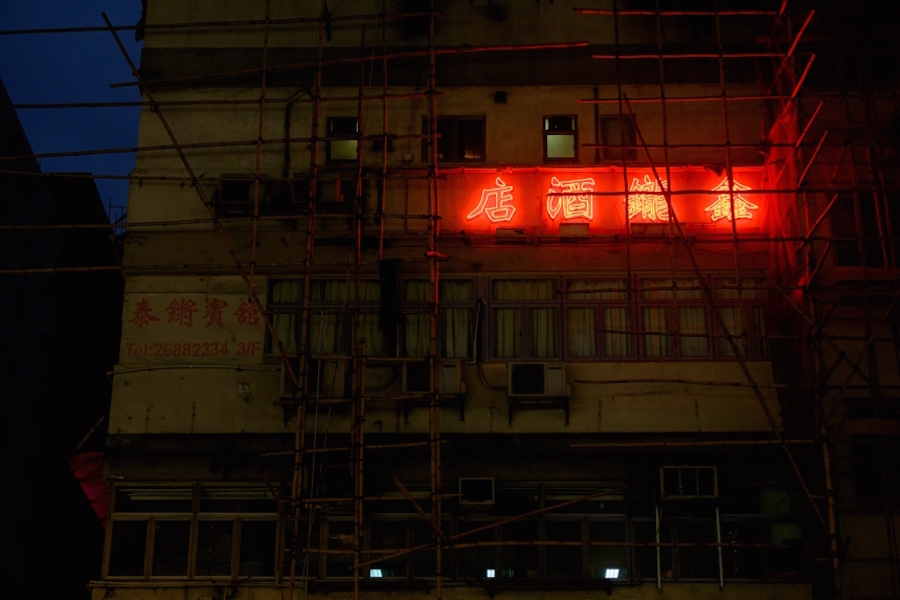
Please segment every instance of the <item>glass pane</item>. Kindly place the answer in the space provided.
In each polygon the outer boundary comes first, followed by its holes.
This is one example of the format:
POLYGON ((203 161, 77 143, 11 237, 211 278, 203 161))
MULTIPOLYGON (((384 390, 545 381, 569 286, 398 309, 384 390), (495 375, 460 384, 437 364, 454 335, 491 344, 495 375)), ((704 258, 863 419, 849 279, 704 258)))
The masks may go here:
POLYGON ((588 300, 597 300, 628 301, 627 287, 624 281, 567 281, 567 299, 571 301, 588 300))
POLYGON ((558 343, 557 310, 553 308, 529 308, 530 324, 530 357, 558 357, 558 343))
POLYGON ((510 358, 522 356, 522 334, 521 309, 506 308, 494 309, 494 332, 495 338, 494 355, 499 358, 510 358))
POLYGON ((443 328, 444 356, 450 358, 470 358, 472 354, 472 339, 473 331, 472 310, 467 308, 449 308, 444 310, 443 321, 443 328))
POLYGON ((331 550, 340 550, 346 552, 342 554, 329 554, 325 556, 328 577, 348 578, 352 576, 352 572, 354 544, 354 523, 350 521, 328 521, 328 533, 327 548, 331 550))
POLYGON ((146 513, 192 512, 193 487, 116 487, 115 512, 146 513))
MULTIPOLYGON (((591 578, 627 579, 629 575, 628 570, 627 548, 622 546, 608 546, 599 545, 590 547, 590 574, 591 578)), ((626 541, 626 523, 613 521, 599 521, 589 523, 590 541, 601 543, 617 543, 626 541)))
MULTIPOLYGON (((734 341, 742 357, 746 354, 744 339, 740 337, 743 333, 743 328, 741 316, 741 311, 739 307, 724 307, 718 309, 720 314, 729 334, 733 337, 734 341)), ((724 337, 719 338, 719 355, 729 357, 735 356, 734 351, 728 339, 724 337)), ((726 332, 720 334, 724 336, 726 332)))
POLYGON ((153 555, 152 576, 187 576, 188 551, 190 536, 190 521, 156 521, 156 528, 153 549, 153 555))
POLYGON ((330 142, 330 156, 331 160, 357 160, 357 140, 338 140, 330 142))
POLYGON ((806 562, 804 556, 802 526, 798 523, 773 523, 768 526, 768 543, 786 546, 786 548, 774 548, 768 550, 768 561, 769 577, 773 579, 793 579, 805 577, 806 571, 806 562))
POLYGON ((196 558, 196 575, 200 577, 222 575, 228 577, 231 573, 231 566, 233 531, 233 521, 210 521, 200 520, 198 528, 198 536, 196 558))
POLYGON ((405 318, 404 331, 405 352, 407 357, 425 357, 428 355, 430 340, 430 316, 426 314, 407 314, 405 318))
MULTIPOLYGON (((437 139, 437 158, 440 160, 452 160, 454 155, 450 150, 454 143, 454 118, 437 118, 437 133, 439 137, 437 139)), ((423 132, 428 132, 428 123, 427 118, 423 117, 423 132)), ((428 162, 429 158, 427 153, 423 153, 423 162, 428 162)), ((423 146, 428 141, 424 140, 423 146)))
MULTIPOLYGON (((296 324, 297 320, 297 316, 292 314, 272 314, 272 322, 277 338, 283 345, 285 352, 291 354, 295 354, 299 351, 297 342, 298 338, 296 324)), ((270 348, 269 352, 278 352, 278 348, 270 348)))
POLYGON ((352 300, 354 299, 355 283, 351 280, 313 280, 311 283, 311 302, 320 302, 339 303, 352 300))
POLYGON ((676 280, 676 295, 677 299, 688 300, 706 300, 707 296, 699 280, 693 279, 689 280, 676 280))
POLYGON ((143 576, 147 528, 148 521, 114 521, 110 523, 113 528, 109 559, 109 576, 143 576))
POLYGON ((661 280, 643 280, 641 283, 641 295, 644 300, 669 300, 673 298, 673 281, 669 279, 661 280))
POLYGON ((629 308, 604 308, 603 313, 604 328, 605 330, 604 337, 605 357, 628 357, 633 356, 632 343, 632 336, 628 333, 631 328, 629 308))
MULTIPOLYGON (((744 299, 765 299, 765 291, 760 280, 753 279, 741 279, 741 297, 744 299)), ((715 292, 716 298, 726 300, 737 300, 739 296, 737 288, 737 283, 735 279, 720 279, 716 281, 716 287, 715 292)))
POLYGON ((569 357, 574 358, 592 357, 597 356, 595 328, 595 312, 593 308, 568 308, 567 313, 567 352, 569 357))
MULTIPOLYGON (((534 578, 539 577, 539 547, 532 545, 509 545, 502 548, 502 577, 521 578, 527 577, 534 578)), ((514 541, 527 542, 539 539, 538 530, 538 523, 534 521, 521 521, 508 524, 502 527, 503 541, 514 541)))
POLYGON ((765 308, 762 306, 753 306, 753 334, 754 338, 753 345, 756 356, 768 356, 768 346, 765 315, 765 308))
POLYGON ((547 546, 546 551, 546 572, 548 577, 561 578, 578 578, 582 576, 583 553, 581 527, 581 521, 558 521, 546 520, 545 525, 545 540, 572 543, 576 545, 556 546, 547 546))
MULTIPOLYGON (((496 546, 476 546, 455 551, 458 574, 460 578, 483 578, 487 576, 489 570, 495 570, 496 566, 495 554, 496 546)), ((461 537, 457 543, 466 544, 494 541, 496 535, 494 527, 489 529, 461 537)), ((459 521, 459 533, 478 528, 488 524, 488 521, 459 521)), ((496 576, 501 575, 495 571, 496 576)))
POLYGON ((546 134, 547 154, 547 159, 562 158, 575 158, 575 136, 570 134, 546 134))
POLYGON ((484 160, 484 122, 480 119, 456 119, 456 160, 484 160))
MULTIPOLYGON (((761 550, 757 548, 735 548, 725 547, 723 551, 723 571, 726 579, 759 579, 761 575, 761 564, 760 560, 761 550)), ((760 524, 752 522, 731 522, 723 521, 721 525, 722 535, 722 542, 728 544, 754 544, 760 541, 759 529, 760 524)))
POLYGON ((493 282, 493 299, 498 301, 507 300, 553 300, 557 297, 554 282, 545 280, 497 280, 493 282))
POLYGON ((366 356, 383 356, 383 337, 381 331, 378 326, 379 318, 378 314, 361 314, 359 317, 359 335, 360 341, 365 340, 366 346, 366 356))
POLYGON ((709 355, 709 349, 706 335, 707 331, 706 311, 705 307, 678 307, 681 355, 687 357, 704 357, 709 355))
MULTIPOLYGON (((636 547, 634 554, 635 558, 636 578, 647 580, 655 580, 657 575, 657 551, 655 547, 636 547)), ((644 543, 656 541, 656 526, 654 521, 640 521, 634 523, 634 534, 635 542, 644 543)), ((660 568, 662 577, 671 579, 673 575, 672 568, 672 547, 660 547, 660 568)), ((659 532, 659 541, 665 543, 671 542, 670 528, 668 523, 662 522, 659 532)))
POLYGON ((431 297, 430 289, 431 285, 429 281, 425 280, 406 280, 403 284, 403 300, 410 302, 429 302, 431 297))
POLYGON ((313 354, 347 354, 349 350, 349 325, 346 318, 342 315, 325 313, 314 309, 310 318, 310 349, 313 354))
POLYGON ((241 533, 239 575, 243 577, 257 576, 268 577, 274 576, 275 558, 276 521, 242 521, 241 526, 241 533))
POLYGON ((200 512, 253 513, 276 513, 277 509, 274 498, 267 487, 211 486, 201 488, 200 507, 200 512))
POLYGON ((303 280, 278 280, 273 282, 271 289, 271 297, 270 308, 274 305, 299 305, 302 301, 302 294, 303 280))
POLYGON ((644 329, 646 333, 644 336, 644 347, 645 355, 649 357, 667 357, 672 355, 671 347, 672 337, 667 335, 651 335, 654 334, 665 333, 669 332, 668 315, 669 308, 649 307, 644 307, 642 311, 644 329))
POLYGON ((446 301, 461 301, 472 300, 474 297, 474 283, 470 280, 440 280, 440 299, 446 301))
MULTIPOLYGON (((319 553, 307 553, 304 549, 309 548, 317 551, 320 547, 320 535, 321 521, 315 520, 310 528, 310 521, 306 520, 300 522, 297 533, 298 537, 297 543, 298 547, 296 573, 300 576, 306 576, 319 577, 319 553)), ((289 576, 292 558, 291 548, 293 541, 291 533, 285 529, 285 535, 282 544, 284 548, 282 571, 283 576, 289 576)))
MULTIPOLYGON (((407 521, 376 521, 371 522, 371 549, 376 550, 389 550, 394 552, 407 547, 407 521)), ((378 564, 374 567, 380 569, 382 577, 406 577, 406 569, 407 556, 401 556, 378 564)), ((382 555, 373 553, 371 558, 376 558, 382 555)))
MULTIPOLYGON (((718 554, 715 547, 678 547, 679 561, 679 579, 718 579, 718 554)), ((678 543, 688 543, 707 544, 716 542, 716 531, 715 522, 711 520, 700 522, 678 522, 678 543)))

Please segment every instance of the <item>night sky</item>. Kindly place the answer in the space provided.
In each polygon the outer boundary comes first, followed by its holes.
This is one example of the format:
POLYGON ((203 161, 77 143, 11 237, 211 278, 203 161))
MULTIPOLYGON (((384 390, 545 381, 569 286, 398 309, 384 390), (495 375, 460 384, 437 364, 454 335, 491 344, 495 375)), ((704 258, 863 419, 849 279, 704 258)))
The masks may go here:
MULTIPOLYGON (((103 32, 21 35, 0 35, 0 76, 13 103, 83 102, 139 100, 140 96, 134 87, 110 89, 111 83, 133 80, 129 67, 110 32, 103 32)), ((18 115, 32 148, 39 153, 136 146, 137 140, 139 107, 124 108, 94 108, 18 110, 18 115)), ((101 14, 105 11, 114 25, 135 25, 141 16, 141 0, 80 0, 76 2, 57 0, 0 0, 0 30, 80 26, 105 26, 101 14)), ((134 153, 113 155, 44 159, 40 161, 42 171, 75 172, 128 175, 134 166, 134 153)), ((127 201, 128 181, 97 179, 97 185, 104 203, 123 207, 127 201)), ((141 43, 135 43, 133 30, 119 33, 135 63, 139 64, 141 43)))

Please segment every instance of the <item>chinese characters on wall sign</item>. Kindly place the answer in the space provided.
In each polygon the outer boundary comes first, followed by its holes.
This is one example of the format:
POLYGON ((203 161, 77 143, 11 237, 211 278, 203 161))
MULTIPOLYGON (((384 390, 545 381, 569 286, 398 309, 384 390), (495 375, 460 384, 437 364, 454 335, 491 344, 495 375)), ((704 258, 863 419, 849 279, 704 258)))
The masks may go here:
MULTIPOLYGON (((704 208, 705 200, 701 200, 690 194, 673 195, 671 202, 677 205, 677 216, 684 222, 752 220, 759 207, 740 194, 753 189, 733 178, 731 188, 726 178, 710 189, 708 194, 697 191, 696 196, 713 196, 716 200, 704 208)), ((595 221, 595 203, 602 214, 611 204, 604 201, 609 194, 602 193, 596 177, 565 178, 552 176, 544 192, 546 216, 552 219, 595 221)), ((668 181, 646 174, 642 177, 633 177, 625 195, 618 197, 625 203, 628 221, 657 222, 669 222, 669 205, 664 193, 669 187, 668 181)), ((493 224, 510 223, 521 208, 527 216, 528 206, 520 195, 528 197, 528 187, 514 189, 514 185, 497 176, 493 186, 481 189, 477 205, 466 216, 467 222, 483 218, 493 224)), ((694 180, 681 189, 698 189, 694 180)), ((696 174, 687 174, 699 179, 696 174)))
POLYGON ((264 331, 259 307, 240 295, 224 295, 210 296, 200 293, 171 294, 148 293, 144 294, 126 294, 123 324, 123 334, 120 361, 124 363, 229 361, 238 363, 262 357, 264 331))

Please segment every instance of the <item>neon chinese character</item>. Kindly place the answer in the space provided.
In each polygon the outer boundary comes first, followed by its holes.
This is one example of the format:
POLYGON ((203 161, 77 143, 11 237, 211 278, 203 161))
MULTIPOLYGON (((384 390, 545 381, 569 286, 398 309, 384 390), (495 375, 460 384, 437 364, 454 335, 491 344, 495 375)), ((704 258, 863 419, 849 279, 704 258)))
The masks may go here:
POLYGON ((553 176, 547 198, 547 211, 551 219, 555 219, 561 210, 565 220, 581 217, 591 220, 593 216, 593 206, 592 195, 583 192, 594 192, 595 179, 590 178, 577 180, 561 181, 553 176), (552 194, 566 194, 564 195, 550 195, 552 194))
POLYGON ((256 304, 242 301, 237 310, 233 314, 236 318, 239 324, 244 325, 257 325, 260 319, 259 314, 259 310, 256 304))
POLYGON ((481 197, 478 205, 473 211, 468 214, 467 219, 471 220, 484 213, 489 220, 493 223, 510 221, 517 210, 513 205, 512 186, 507 186, 500 177, 497 177, 495 182, 497 187, 484 189, 481 193, 481 197), (487 206, 490 201, 491 205, 487 206))
POLYGON ((205 328, 215 324, 222 327, 223 308, 227 306, 227 302, 214 298, 206 304, 205 312, 202 318, 207 321, 205 328))
POLYGON ((133 317, 130 322, 139 328, 149 324, 150 322, 159 321, 160 319, 152 314, 152 309, 146 299, 142 298, 138 303, 136 308, 133 313, 133 317))
POLYGON ((714 203, 704 209, 705 212, 710 212, 711 221, 715 222, 723 218, 727 218, 730 222, 734 219, 743 219, 750 220, 753 216, 750 210, 757 210, 758 206, 750 202, 742 197, 739 192, 751 190, 751 188, 733 180, 733 187, 729 191, 728 181, 727 177, 711 191, 716 192, 721 192, 714 203), (734 214, 732 214, 732 190, 733 196, 734 214))
POLYGON ((170 303, 166 309, 167 315, 167 323, 176 323, 183 326, 192 327, 192 322, 193 314, 197 312, 196 304, 193 300, 181 298, 183 299, 175 299, 170 303))
MULTIPOLYGON (((628 220, 638 215, 645 221, 669 221, 668 205, 664 195, 660 194, 662 190, 658 181, 650 179, 650 175, 645 175, 643 183, 638 178, 634 178, 630 187, 630 192, 644 192, 627 196, 627 204, 628 220)), ((668 188, 668 182, 663 180, 662 185, 668 188)))

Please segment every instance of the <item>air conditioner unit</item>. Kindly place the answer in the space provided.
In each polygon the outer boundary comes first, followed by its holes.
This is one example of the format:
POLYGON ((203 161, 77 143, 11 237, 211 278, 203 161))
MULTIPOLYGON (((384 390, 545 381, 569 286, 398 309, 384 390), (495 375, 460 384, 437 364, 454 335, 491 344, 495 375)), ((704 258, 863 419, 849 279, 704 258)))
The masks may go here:
POLYGON ((490 477, 461 477, 459 480, 459 491, 460 497, 458 502, 462 505, 492 505, 495 503, 494 486, 494 478, 490 477))
MULTIPOLYGON (((349 379, 350 371, 347 359, 333 359, 319 358, 310 360, 308 376, 308 395, 312 398, 345 398, 349 396, 351 388, 349 379)), ((281 397, 291 397, 291 388, 286 369, 282 369, 281 386, 281 397)), ((299 360, 291 362, 294 373, 299 376, 299 360)))
MULTIPOLYGON (((429 364, 427 360, 403 363, 402 382, 402 390, 404 394, 421 394, 430 392, 430 381, 429 364)), ((465 394, 465 383, 462 381, 461 364, 460 360, 440 360, 438 374, 439 372, 438 392, 442 394, 465 394)))
POLYGON ((566 384, 565 369, 564 363, 558 362, 541 363, 537 362, 530 362, 526 363, 508 363, 508 395, 512 397, 533 398, 558 398, 570 396, 570 387, 566 384))
POLYGON ((685 466, 664 466, 660 468, 660 480, 661 498, 665 500, 679 499, 718 498, 717 477, 716 467, 710 466, 685 466))

